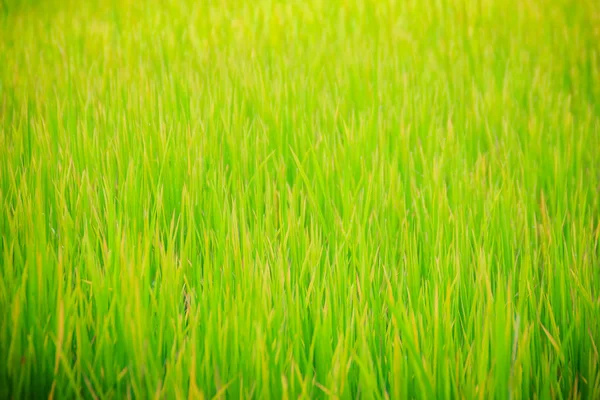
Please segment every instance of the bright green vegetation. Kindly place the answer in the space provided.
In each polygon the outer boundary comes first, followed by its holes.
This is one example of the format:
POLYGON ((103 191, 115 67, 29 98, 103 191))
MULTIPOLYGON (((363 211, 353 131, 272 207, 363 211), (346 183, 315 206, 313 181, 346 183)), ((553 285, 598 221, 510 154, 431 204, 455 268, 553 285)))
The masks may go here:
POLYGON ((416 0, 202 1, 3 1, 0 12, 0 397, 109 398, 135 397, 340 398, 600 398, 600 4, 594 0, 416 0))

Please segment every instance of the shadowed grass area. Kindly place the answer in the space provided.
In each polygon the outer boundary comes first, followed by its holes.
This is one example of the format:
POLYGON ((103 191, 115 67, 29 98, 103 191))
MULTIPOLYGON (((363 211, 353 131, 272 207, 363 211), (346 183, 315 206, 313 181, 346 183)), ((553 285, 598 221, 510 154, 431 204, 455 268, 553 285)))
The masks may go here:
POLYGON ((594 0, 465 0, 151 1, 3 1, 0 15, 0 398, 52 397, 57 398, 291 398, 600 398, 600 5, 594 0))

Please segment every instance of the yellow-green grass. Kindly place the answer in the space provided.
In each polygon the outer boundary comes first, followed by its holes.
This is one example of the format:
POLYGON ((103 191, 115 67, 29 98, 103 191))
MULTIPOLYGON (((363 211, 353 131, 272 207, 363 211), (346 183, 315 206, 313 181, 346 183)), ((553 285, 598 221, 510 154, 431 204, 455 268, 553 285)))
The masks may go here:
POLYGON ((104 1, 2 0, 0 6, 0 398, 110 398, 298 398, 600 398, 600 4, 595 0, 410 0, 104 1))

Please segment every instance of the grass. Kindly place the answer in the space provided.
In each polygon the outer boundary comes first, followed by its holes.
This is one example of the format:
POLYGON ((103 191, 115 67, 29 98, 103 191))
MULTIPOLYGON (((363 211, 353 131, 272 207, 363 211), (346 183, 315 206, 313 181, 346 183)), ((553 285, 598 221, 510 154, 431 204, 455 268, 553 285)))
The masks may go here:
POLYGON ((593 0, 412 0, 102 1, 2 0, 0 16, 0 398, 209 398, 215 396, 229 398, 600 398, 600 4, 593 0))

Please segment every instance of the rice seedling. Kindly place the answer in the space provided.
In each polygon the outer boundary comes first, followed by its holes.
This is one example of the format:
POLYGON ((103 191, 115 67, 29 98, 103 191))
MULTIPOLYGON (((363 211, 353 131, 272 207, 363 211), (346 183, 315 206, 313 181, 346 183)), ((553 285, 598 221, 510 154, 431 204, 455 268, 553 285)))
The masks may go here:
POLYGON ((600 398, 600 3, 593 0, 338 0, 104 1, 2 0, 0 8, 0 398, 446 398, 600 398))

